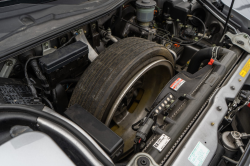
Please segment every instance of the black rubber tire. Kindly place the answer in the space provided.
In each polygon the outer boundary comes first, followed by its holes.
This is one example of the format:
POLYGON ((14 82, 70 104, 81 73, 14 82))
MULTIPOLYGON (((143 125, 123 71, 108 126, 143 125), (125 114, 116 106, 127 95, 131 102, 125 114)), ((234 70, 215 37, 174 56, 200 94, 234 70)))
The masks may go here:
POLYGON ((170 52, 163 46, 153 42, 141 38, 131 37, 129 38, 123 39, 104 50, 86 70, 81 77, 74 91, 70 100, 69 106, 76 104, 80 105, 91 113, 100 120, 104 122, 115 100, 121 91, 130 79, 139 71, 144 67, 156 60, 161 59, 166 59, 170 61, 169 66, 169 71, 170 79, 173 75, 174 71, 172 65, 174 65, 174 61, 172 56, 170 52))

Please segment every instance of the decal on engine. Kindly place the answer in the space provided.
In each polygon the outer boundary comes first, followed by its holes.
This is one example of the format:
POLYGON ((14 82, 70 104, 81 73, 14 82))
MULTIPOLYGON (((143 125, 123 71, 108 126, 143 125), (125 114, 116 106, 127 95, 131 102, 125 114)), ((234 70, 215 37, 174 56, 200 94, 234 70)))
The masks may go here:
POLYGON ((170 86, 170 88, 176 91, 178 91, 178 90, 186 81, 180 78, 179 78, 173 82, 170 86))
POLYGON ((239 75, 243 77, 244 78, 248 72, 250 68, 250 59, 249 59, 243 68, 240 72, 239 75))
POLYGON ((200 142, 199 141, 189 156, 188 159, 194 166, 202 166, 202 165, 210 151, 209 149, 200 142))
POLYGON ((160 153, 162 151, 171 139, 171 138, 164 134, 162 134, 160 138, 154 143, 153 147, 155 147, 160 153))

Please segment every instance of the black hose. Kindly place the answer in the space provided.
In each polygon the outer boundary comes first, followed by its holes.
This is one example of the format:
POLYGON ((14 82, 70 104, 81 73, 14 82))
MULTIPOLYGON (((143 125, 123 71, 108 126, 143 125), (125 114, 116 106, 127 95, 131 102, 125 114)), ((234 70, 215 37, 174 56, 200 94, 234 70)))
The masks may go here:
POLYGON ((225 156, 223 156, 221 157, 228 161, 232 163, 237 165, 239 162, 229 158, 225 156))
POLYGON ((37 93, 35 88, 30 80, 28 76, 27 70, 27 66, 30 61, 34 59, 36 59, 41 57, 43 56, 35 56, 37 57, 32 57, 27 60, 25 64, 24 71, 25 73, 25 77, 27 81, 27 83, 30 89, 32 94, 33 94, 34 97, 37 97, 37 93))
POLYGON ((42 87, 43 85, 43 89, 45 93, 45 94, 49 95, 50 93, 49 83, 48 82, 45 76, 43 75, 41 70, 40 67, 39 67, 36 59, 32 59, 34 60, 31 60, 30 64, 34 71, 37 77, 41 82, 42 87))
POLYGON ((212 51, 213 47, 209 47, 209 48, 202 49, 197 52, 192 58, 188 66, 187 72, 191 73, 192 74, 193 74, 198 71, 199 68, 201 63, 205 60, 207 59, 211 59, 212 55, 212 51))
POLYGON ((229 9, 229 10, 226 20, 224 27, 224 29, 222 35, 222 37, 225 33, 227 29, 228 22, 230 17, 232 8, 233 8, 234 2, 236 0, 232 0, 231 5, 229 9))
POLYGON ((17 123, 22 125, 33 124, 31 125, 36 125, 37 121, 37 116, 31 115, 26 113, 12 112, 1 112, 0 115, 0 124, 4 123, 6 124, 10 123, 9 124, 13 122, 13 123, 17 124, 17 123))
POLYGON ((53 111, 54 109, 54 108, 52 104, 45 96, 41 96, 41 97, 48 105, 53 111))
POLYGON ((4 105, 0 105, 0 112, 7 112, 5 111, 12 112, 21 112, 26 113, 37 116, 42 117, 55 123, 61 126, 72 133, 74 135, 93 153, 99 161, 103 163, 105 165, 109 166, 114 165, 92 144, 90 140, 89 140, 76 129, 72 126, 64 121, 46 112, 40 111, 33 108, 22 105, 14 105, 2 104, 4 105))

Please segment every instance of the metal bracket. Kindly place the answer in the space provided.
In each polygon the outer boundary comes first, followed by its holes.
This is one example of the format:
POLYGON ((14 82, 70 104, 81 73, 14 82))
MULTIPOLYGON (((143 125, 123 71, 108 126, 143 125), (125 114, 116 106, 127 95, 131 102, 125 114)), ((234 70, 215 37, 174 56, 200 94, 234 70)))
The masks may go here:
POLYGON ((42 44, 43 52, 43 56, 51 53, 55 51, 56 49, 51 47, 51 45, 50 41, 48 41, 42 44))
POLYGON ((152 41, 153 37, 154 39, 155 34, 155 30, 154 29, 150 29, 148 33, 148 40, 152 41))
POLYGON ((12 58, 11 58, 7 60, 4 65, 2 69, 1 68, 0 77, 7 78, 8 78, 16 62, 16 59, 12 58))
POLYGON ((86 44, 88 45, 89 52, 88 57, 91 62, 93 62, 98 56, 98 55, 89 43, 84 33, 81 33, 75 37, 76 41, 81 41, 86 44))
POLYGON ((92 44, 93 48, 98 47, 96 46, 100 46, 100 35, 98 31, 98 22, 94 22, 89 25, 90 26, 90 30, 92 39, 92 44))
POLYGON ((229 32, 227 32, 222 38, 220 42, 222 42, 222 40, 223 40, 225 36, 229 37, 233 44, 241 48, 247 52, 250 53, 250 38, 248 34, 244 33, 233 34, 229 32))

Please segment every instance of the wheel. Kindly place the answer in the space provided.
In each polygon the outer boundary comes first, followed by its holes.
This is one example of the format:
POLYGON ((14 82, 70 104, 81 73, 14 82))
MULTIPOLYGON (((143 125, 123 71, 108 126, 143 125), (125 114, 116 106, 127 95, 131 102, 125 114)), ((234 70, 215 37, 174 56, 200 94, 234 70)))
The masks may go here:
POLYGON ((147 40, 139 38, 132 37, 130 38, 123 39, 109 47, 99 55, 96 59, 86 70, 81 77, 71 97, 69 105, 79 104, 112 129, 116 133, 124 139, 124 152, 130 149, 133 145, 133 141, 135 137, 135 131, 132 130, 131 126, 144 117, 147 113, 144 108, 150 107, 154 100, 166 84, 173 76, 174 71, 173 69, 174 61, 170 52, 163 46, 147 40))

